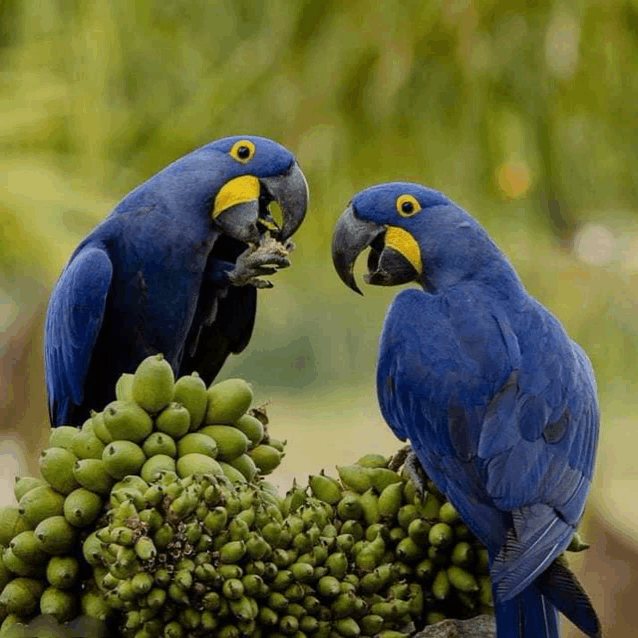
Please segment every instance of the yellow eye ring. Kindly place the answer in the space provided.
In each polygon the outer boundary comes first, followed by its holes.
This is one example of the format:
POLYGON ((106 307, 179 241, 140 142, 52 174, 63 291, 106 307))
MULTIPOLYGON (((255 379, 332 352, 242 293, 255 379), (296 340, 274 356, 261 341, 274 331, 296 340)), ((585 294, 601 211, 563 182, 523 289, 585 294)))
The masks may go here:
POLYGON ((413 195, 405 194, 398 197, 396 203, 396 207, 399 214, 404 217, 410 217, 417 213, 421 210, 421 206, 418 201, 413 195))
POLYGON ((238 140, 232 147, 228 153, 237 161, 244 164, 251 160, 255 153, 255 146, 253 142, 249 140, 238 140))

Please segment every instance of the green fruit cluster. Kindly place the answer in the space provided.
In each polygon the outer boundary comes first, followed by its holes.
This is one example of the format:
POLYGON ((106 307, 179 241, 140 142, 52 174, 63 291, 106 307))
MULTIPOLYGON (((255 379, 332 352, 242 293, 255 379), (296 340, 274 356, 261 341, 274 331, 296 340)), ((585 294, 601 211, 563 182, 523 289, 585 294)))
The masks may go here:
MULTIPOLYGON (((411 629, 449 617, 462 618, 493 611, 486 551, 472 536, 449 503, 428 480, 424 497, 401 469, 401 454, 391 459, 370 453, 351 465, 337 467, 338 479, 322 473, 311 476, 306 487, 295 484, 283 497, 263 477, 280 464, 285 445, 269 436, 264 409, 250 409, 252 390, 242 379, 230 379, 206 388, 196 373, 175 381, 170 367, 159 355, 142 361, 135 374, 123 374, 116 387, 116 399, 80 427, 56 427, 40 460, 41 478, 17 478, 14 492, 18 503, 0 509, 0 638, 9 638, 28 622, 28 632, 48 618, 48 636, 77 621, 98 623, 111 636, 122 638, 357 638, 361 636, 404 638, 411 629)), ((577 552, 588 547, 576 537, 570 549, 577 552)))

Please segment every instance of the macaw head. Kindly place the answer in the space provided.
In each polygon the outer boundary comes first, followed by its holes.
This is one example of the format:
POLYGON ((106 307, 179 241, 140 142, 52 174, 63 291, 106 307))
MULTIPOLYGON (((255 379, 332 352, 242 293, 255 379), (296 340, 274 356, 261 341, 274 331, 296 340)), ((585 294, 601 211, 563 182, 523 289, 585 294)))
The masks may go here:
POLYGON ((364 277, 367 284, 389 286, 417 281, 428 291, 434 291, 479 271, 482 262, 499 251, 475 220, 441 193, 414 183, 394 182, 373 186, 356 194, 336 224, 332 242, 332 255, 335 269, 346 285, 362 295, 354 277, 353 270, 356 258, 369 246, 368 271, 364 277))
POLYGON ((257 242, 264 229, 270 230, 279 241, 284 241, 294 234, 305 217, 309 197, 307 181, 293 155, 284 147, 269 139, 253 136, 236 136, 215 141, 207 147, 219 153, 221 161, 220 173, 227 177, 215 196, 211 212, 214 223, 226 234, 241 241, 257 242), (282 223, 280 229, 270 213, 268 206, 275 200, 281 209, 282 223))

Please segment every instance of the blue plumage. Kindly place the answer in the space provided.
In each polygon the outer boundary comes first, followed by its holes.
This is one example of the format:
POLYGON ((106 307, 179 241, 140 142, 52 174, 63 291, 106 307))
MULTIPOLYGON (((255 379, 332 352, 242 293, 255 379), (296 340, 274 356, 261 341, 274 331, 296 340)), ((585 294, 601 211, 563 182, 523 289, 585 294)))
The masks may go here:
POLYGON ((355 196, 335 229, 332 258, 343 281, 356 290, 352 269, 357 254, 370 245, 366 281, 383 285, 416 281, 422 288, 404 290, 395 297, 387 313, 381 337, 377 373, 377 392, 383 416, 400 440, 408 439, 428 475, 449 499, 477 538, 488 548, 499 638, 557 638, 556 608, 564 612, 589 636, 599 636, 598 618, 575 578, 555 560, 565 550, 582 516, 593 473, 599 418, 593 369, 582 349, 570 340, 558 320, 528 294, 510 264, 479 224, 442 194, 410 182, 374 186, 355 196))
POLYGON ((266 285, 257 276, 274 272, 276 266, 286 266, 287 262, 267 254, 250 253, 249 245, 257 244, 267 228, 276 230, 278 239, 285 242, 304 219, 308 198, 306 181, 290 151, 266 138, 234 136, 213 142, 179 159, 133 190, 77 247, 52 293, 46 319, 45 338, 46 381, 52 425, 81 422, 91 409, 100 409, 113 398, 115 382, 123 372, 132 372, 144 357, 161 351, 179 376, 197 370, 209 384, 229 354, 240 352, 246 345, 252 332, 256 306, 256 287, 266 285), (276 199, 282 208, 283 222, 281 230, 274 224, 266 205, 276 199), (238 267, 238 258, 246 253, 246 259, 238 267))

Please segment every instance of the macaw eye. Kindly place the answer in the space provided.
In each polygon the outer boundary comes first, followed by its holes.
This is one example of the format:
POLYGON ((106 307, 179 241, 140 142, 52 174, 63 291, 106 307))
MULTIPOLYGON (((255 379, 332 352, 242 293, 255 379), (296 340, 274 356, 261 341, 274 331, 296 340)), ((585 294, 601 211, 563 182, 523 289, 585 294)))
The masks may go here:
POLYGON ((415 214, 421 210, 421 207, 417 199, 413 196, 408 194, 404 194, 397 198, 396 207, 399 214, 404 217, 409 217, 415 214))
POLYGON ((236 160, 244 164, 248 162, 255 154, 255 144, 249 140, 240 140, 234 144, 229 153, 236 160))

